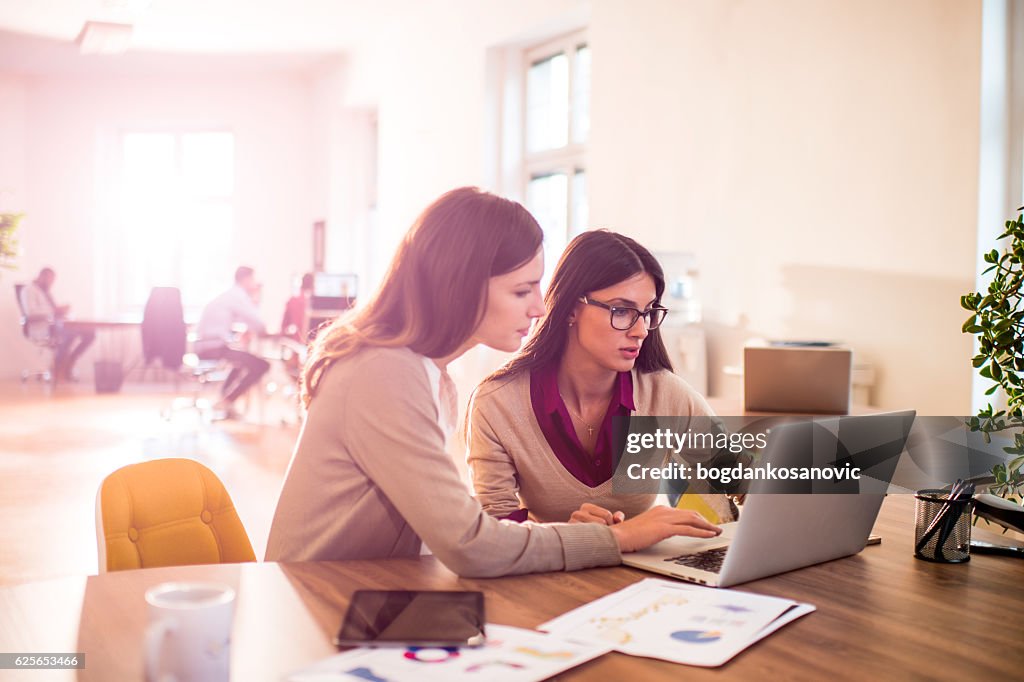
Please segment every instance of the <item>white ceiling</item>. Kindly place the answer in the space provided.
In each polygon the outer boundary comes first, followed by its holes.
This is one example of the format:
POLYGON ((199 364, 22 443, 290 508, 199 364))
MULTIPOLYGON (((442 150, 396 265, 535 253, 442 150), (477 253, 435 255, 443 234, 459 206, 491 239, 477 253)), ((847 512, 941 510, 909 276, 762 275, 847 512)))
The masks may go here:
MULTIPOLYGON (((134 24, 132 48, 141 50, 215 52, 304 52, 342 49, 367 36, 382 19, 419 11, 428 3, 411 0, 0 0, 0 30, 73 42, 87 20, 134 24)), ((451 4, 446 0, 438 4, 451 4)))
POLYGON ((128 76, 183 75, 266 74, 271 72, 306 73, 323 65, 336 63, 344 57, 336 53, 305 52, 215 53, 193 53, 131 50, 123 55, 81 55, 76 44, 70 41, 43 38, 0 30, 0 73, 34 76, 82 76, 89 75, 128 76))
POLYGON ((587 9, 589 0, 0 0, 0 30, 73 42, 87 20, 133 24, 132 49, 164 51, 227 52, 319 52, 349 49, 402 29, 425 30, 445 24, 449 26, 468 25, 490 32, 526 19, 538 19, 587 9))
POLYGON ((268 69, 306 70, 329 58, 334 59, 365 46, 402 45, 402 35, 410 32, 471 35, 482 44, 524 37, 541 26, 573 17, 576 23, 589 12, 589 0, 0 0, 0 72, 38 74, 178 72, 268 69), (79 55, 75 41, 87 20, 132 24, 133 28, 129 49, 123 56, 79 55))
POLYGON ((405 0, 384 0, 380 2, 360 2, 356 0, 99 0, 0 0, 0 72, 31 74, 125 74, 239 72, 294 70, 307 70, 330 57, 356 47, 361 40, 371 39, 390 8, 409 3, 405 0), (75 41, 87 20, 133 24, 130 47, 124 55, 80 55, 75 41))

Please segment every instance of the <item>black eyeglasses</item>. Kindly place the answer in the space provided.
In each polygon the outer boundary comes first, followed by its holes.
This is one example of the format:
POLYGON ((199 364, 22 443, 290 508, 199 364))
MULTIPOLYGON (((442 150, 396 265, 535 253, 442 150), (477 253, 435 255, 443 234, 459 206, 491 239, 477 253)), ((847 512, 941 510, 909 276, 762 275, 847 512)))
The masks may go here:
POLYGON ((646 311, 642 311, 634 307, 612 306, 602 302, 590 299, 586 296, 581 296, 580 301, 586 304, 606 309, 610 312, 610 322, 612 327, 617 330, 624 331, 631 329, 642 316, 644 320, 646 330, 653 330, 659 327, 670 310, 657 304, 646 311))

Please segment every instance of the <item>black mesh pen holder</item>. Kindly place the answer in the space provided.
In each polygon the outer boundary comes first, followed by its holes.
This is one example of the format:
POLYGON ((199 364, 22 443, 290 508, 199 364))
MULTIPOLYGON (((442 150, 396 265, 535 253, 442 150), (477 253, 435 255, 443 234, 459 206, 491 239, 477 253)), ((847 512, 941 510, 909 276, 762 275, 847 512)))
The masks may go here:
POLYGON ((915 495, 916 503, 915 536, 915 557, 924 560, 942 563, 962 563, 970 560, 969 548, 970 546, 973 499, 948 500, 948 491, 938 490, 921 490, 915 495))

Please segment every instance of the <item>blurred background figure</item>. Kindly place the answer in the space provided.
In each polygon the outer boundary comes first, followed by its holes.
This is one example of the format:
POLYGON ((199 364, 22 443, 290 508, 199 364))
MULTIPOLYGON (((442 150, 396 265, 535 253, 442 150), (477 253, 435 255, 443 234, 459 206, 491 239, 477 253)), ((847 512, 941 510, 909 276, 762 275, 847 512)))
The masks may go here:
POLYGON ((266 327, 261 318, 256 303, 261 288, 251 267, 241 266, 235 272, 235 285, 215 298, 203 309, 197 328, 196 354, 202 359, 223 359, 231 364, 232 368, 222 388, 222 398, 215 406, 215 410, 223 412, 226 417, 235 417, 237 413, 234 408, 235 401, 249 390, 267 371, 270 365, 266 360, 245 350, 251 335, 266 336, 266 327), (239 337, 236 333, 236 325, 244 325, 246 331, 239 337))
POLYGON ((293 380, 298 381, 301 368, 305 361, 310 333, 310 315, 311 299, 314 289, 314 273, 307 273, 302 276, 300 289, 297 295, 291 297, 286 303, 281 325, 280 339, 282 360, 289 375, 293 380))
POLYGON ((314 286, 314 278, 313 273, 305 273, 302 278, 299 293, 288 300, 286 304, 281 324, 281 336, 292 339, 305 345, 308 341, 309 323, 309 308, 314 286))
POLYGON ((70 309, 69 305, 57 305, 52 296, 51 289, 56 278, 56 272, 51 267, 45 267, 39 272, 38 277, 21 290, 21 303, 26 316, 28 337, 34 341, 50 339, 56 342, 56 349, 54 361, 54 372, 57 380, 72 380, 74 366, 80 356, 85 352, 95 339, 95 332, 90 329, 65 329, 64 322, 70 309))

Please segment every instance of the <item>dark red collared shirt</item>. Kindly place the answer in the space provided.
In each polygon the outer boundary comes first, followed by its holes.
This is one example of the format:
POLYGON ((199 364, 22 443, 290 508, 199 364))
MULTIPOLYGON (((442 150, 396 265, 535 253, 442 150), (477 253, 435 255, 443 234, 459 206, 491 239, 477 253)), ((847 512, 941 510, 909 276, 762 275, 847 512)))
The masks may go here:
POLYGON ((614 469, 614 451, 613 417, 620 416, 628 417, 635 408, 633 396, 632 375, 628 372, 618 372, 608 407, 599 428, 597 441, 593 455, 587 453, 578 437, 570 414, 559 393, 557 382, 557 364, 531 373, 531 400, 534 413, 547 442, 563 467, 579 481, 592 488, 601 485, 612 477, 614 469))

